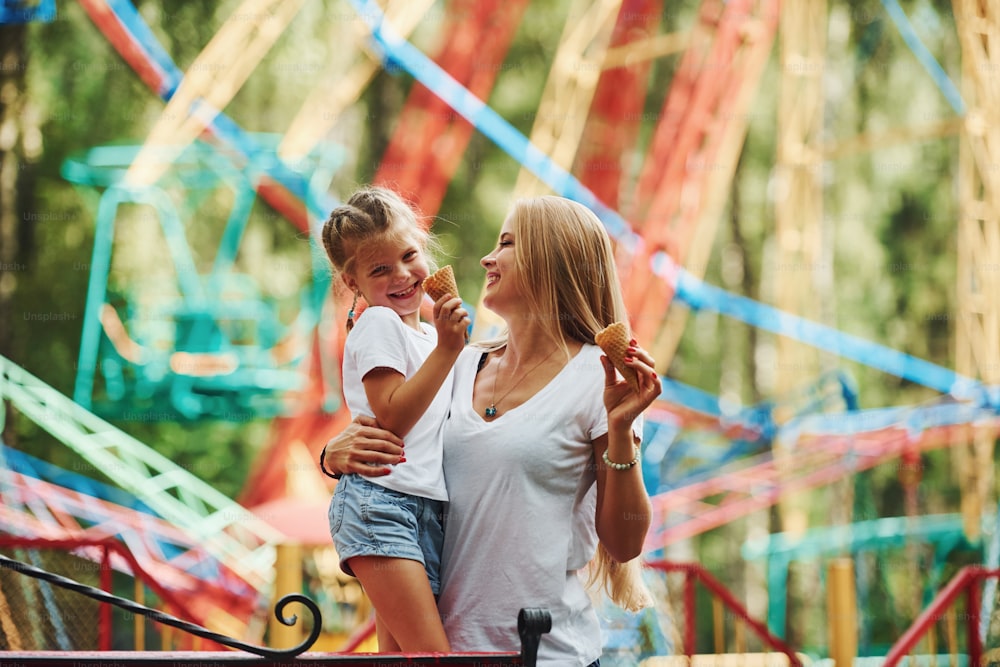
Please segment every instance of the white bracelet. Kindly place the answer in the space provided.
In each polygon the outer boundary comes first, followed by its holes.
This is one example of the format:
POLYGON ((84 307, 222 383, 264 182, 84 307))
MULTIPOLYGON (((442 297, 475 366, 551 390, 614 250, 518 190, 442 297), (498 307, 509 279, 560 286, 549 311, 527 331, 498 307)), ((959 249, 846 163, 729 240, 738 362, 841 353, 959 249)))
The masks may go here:
POLYGON ((640 455, 640 451, 638 447, 634 446, 634 457, 629 463, 617 463, 610 460, 609 458, 607 449, 605 449, 602 457, 605 464, 611 468, 618 470, 627 470, 635 466, 639 461, 640 455))

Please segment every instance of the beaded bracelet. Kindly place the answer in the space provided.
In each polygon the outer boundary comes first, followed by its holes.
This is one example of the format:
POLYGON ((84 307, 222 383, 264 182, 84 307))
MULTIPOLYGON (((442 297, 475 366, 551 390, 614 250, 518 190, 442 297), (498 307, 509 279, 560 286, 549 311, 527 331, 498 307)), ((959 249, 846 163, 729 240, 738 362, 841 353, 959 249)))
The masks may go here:
POLYGON ((639 462, 640 452, 639 448, 634 446, 634 457, 629 463, 617 463, 610 460, 606 448, 603 454, 603 460, 606 465, 616 470, 627 470, 633 467, 639 462))

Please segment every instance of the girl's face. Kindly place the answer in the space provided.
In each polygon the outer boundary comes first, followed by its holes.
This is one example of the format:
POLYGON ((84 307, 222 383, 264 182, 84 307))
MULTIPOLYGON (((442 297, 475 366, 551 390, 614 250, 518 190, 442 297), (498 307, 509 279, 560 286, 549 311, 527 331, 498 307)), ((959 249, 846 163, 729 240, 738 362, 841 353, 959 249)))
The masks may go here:
POLYGON ((396 312, 405 323, 415 328, 419 328, 419 309, 424 293, 421 283, 430 274, 423 248, 415 238, 404 236, 396 238, 391 237, 367 243, 357 255, 352 276, 344 275, 344 279, 350 289, 359 291, 370 306, 385 306, 396 312))
POLYGON ((509 217, 502 226, 497 246, 487 255, 481 259, 481 264, 486 271, 486 284, 483 296, 483 304, 491 310, 500 315, 510 314, 518 303, 524 304, 517 278, 517 270, 515 266, 515 238, 509 217))

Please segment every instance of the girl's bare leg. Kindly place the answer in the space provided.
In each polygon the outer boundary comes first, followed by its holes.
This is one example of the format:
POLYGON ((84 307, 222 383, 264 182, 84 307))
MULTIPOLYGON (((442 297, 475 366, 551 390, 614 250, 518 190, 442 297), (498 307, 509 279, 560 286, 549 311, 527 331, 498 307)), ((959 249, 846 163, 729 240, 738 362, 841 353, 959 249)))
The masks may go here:
MULTIPOLYGON (((410 652, 450 652, 450 647, 439 616, 435 599, 422 564, 414 560, 373 556, 357 556, 350 559, 350 566, 377 610, 377 629, 381 623, 395 641, 398 650, 410 652)), ((379 632, 380 648, 383 635, 379 632)))
POLYGON ((378 653, 393 653, 400 652, 401 649, 392 636, 378 612, 376 610, 376 632, 378 643, 378 653))

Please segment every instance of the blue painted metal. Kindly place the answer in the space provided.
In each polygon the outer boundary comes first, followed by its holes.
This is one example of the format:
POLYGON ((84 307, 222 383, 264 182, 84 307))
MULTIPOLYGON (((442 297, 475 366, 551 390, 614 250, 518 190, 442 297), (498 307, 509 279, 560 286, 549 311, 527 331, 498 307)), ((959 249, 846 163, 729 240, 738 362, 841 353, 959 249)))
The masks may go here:
POLYGON ((0 0, 0 24, 8 24, 38 22, 52 22, 56 16, 56 5, 55 0, 0 0))
POLYGON ((902 36, 904 41, 927 72, 955 112, 960 115, 965 115, 965 105, 958 88, 920 39, 904 11, 897 0, 881 0, 883 6, 902 36))
MULTIPOLYGON (((284 395, 305 385, 306 377, 295 368, 298 358, 279 364, 271 353, 284 337, 299 332, 304 341, 313 330, 329 288, 329 272, 315 236, 310 236, 310 258, 313 280, 302 295, 299 315, 290 326, 281 325, 275 304, 263 298, 255 281, 232 270, 255 199, 255 178, 268 170, 273 157, 258 151, 250 161, 197 142, 184 151, 169 172, 154 185, 139 187, 124 185, 124 175, 140 147, 99 147, 64 162, 63 177, 78 184, 105 189, 100 197, 74 397, 78 404, 108 416, 147 420, 218 418, 239 421, 285 413, 295 407, 284 395), (111 300, 108 289, 117 215, 124 205, 147 205, 160 223, 176 276, 178 296, 140 307, 130 294, 122 294, 124 305, 112 304, 143 356, 140 360, 123 358, 102 327, 101 314, 111 300), (181 200, 194 201, 224 186, 233 192, 233 202, 210 273, 200 276, 186 236, 185 225, 167 190, 179 190, 181 200), (214 355, 228 366, 225 370, 211 373, 185 371, 175 354, 195 355, 214 355), (97 372, 102 374, 107 401, 94 403, 97 372)), ((308 191, 322 192, 344 156, 338 147, 325 146, 301 168, 317 167, 308 191)), ((340 397, 329 391, 325 403, 330 410, 338 408, 340 397)), ((277 137, 263 137, 257 144, 277 146, 277 137)), ((314 205, 322 198, 312 194, 314 205)), ((194 217, 186 209, 183 217, 194 217)))
POLYGON ((960 514, 947 514, 916 517, 894 517, 858 522, 849 525, 809 529, 801 538, 785 533, 779 533, 746 542, 741 549, 741 556, 747 560, 766 559, 768 595, 768 626, 780 637, 784 638, 787 618, 786 598, 788 566, 792 561, 846 554, 856 555, 863 552, 878 552, 913 544, 930 544, 935 546, 935 565, 932 569, 930 586, 941 579, 934 574, 939 573, 948 554, 957 547, 966 544, 960 514))

